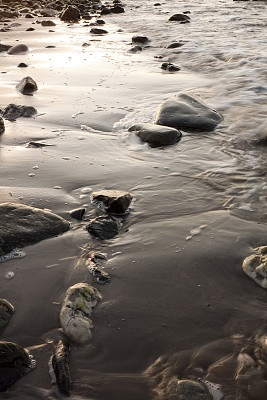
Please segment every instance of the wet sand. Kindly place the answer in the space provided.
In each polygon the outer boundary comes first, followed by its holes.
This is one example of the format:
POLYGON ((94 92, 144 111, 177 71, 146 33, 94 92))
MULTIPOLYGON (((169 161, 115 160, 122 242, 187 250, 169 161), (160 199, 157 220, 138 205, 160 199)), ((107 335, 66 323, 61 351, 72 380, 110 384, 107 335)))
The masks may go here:
MULTIPOLYGON (((63 398, 52 385, 47 363, 60 336, 59 313, 66 289, 77 282, 88 282, 97 286, 104 297, 93 313, 93 340, 85 346, 72 346, 70 364, 73 386, 71 399, 119 400, 148 399, 156 397, 150 386, 150 372, 144 373, 160 356, 171 357, 170 377, 177 376, 176 366, 182 361, 185 349, 192 355, 195 349, 205 345, 204 358, 209 365, 225 356, 233 355, 232 335, 240 335, 242 343, 264 328, 267 314, 265 291, 245 275, 241 263, 256 247, 266 244, 266 218, 260 206, 249 216, 232 201, 230 209, 225 203, 241 191, 235 187, 254 178, 252 171, 242 177, 232 153, 221 149, 218 143, 224 139, 224 130, 216 137, 209 135, 185 135, 178 145, 163 149, 152 149, 127 133, 129 121, 143 117, 142 122, 149 122, 158 105, 179 90, 192 90, 211 85, 212 79, 207 75, 186 70, 169 76, 150 67, 151 54, 129 55, 132 32, 119 32, 118 17, 106 18, 105 28, 110 32, 106 37, 92 37, 84 23, 68 25, 53 17, 56 27, 43 27, 23 18, 16 19, 21 25, 1 34, 1 42, 5 44, 26 43, 30 49, 26 54, 12 56, 1 53, 1 77, 0 108, 12 103, 35 106, 39 112, 36 118, 18 118, 15 122, 5 121, 6 131, 1 137, 1 162, 0 195, 1 202, 10 200, 49 209, 72 222, 72 229, 66 234, 25 248, 26 257, 1 264, 0 284, 1 296, 13 304, 17 311, 0 339, 13 341, 30 350, 37 362, 37 367, 1 396, 7 399, 63 398), (87 222, 102 212, 90 203, 90 193, 102 189, 126 190, 134 195, 134 202, 124 223, 122 233, 114 239, 103 241, 92 238, 85 229, 87 222), (89 244, 92 249, 108 254, 105 269, 111 276, 111 282, 102 286, 96 283, 81 260, 82 248, 89 244), (22 96, 14 87, 27 74, 35 79, 39 88, 32 96, 22 96), (79 207, 86 207, 86 215, 81 223, 70 218, 69 211, 79 207), (217 164, 218 168, 232 168, 231 174, 219 175, 215 169, 209 172, 209 166, 217 164), (27 148, 25 144, 31 140, 49 144, 41 148, 27 148), (15 273, 13 280, 4 279, 9 270, 15 273), (29 68, 16 68, 20 61, 29 64, 29 68), (35 31, 25 32, 29 26, 34 26, 35 31)), ((236 383, 227 364, 214 379, 231 399, 235 398, 236 383)))

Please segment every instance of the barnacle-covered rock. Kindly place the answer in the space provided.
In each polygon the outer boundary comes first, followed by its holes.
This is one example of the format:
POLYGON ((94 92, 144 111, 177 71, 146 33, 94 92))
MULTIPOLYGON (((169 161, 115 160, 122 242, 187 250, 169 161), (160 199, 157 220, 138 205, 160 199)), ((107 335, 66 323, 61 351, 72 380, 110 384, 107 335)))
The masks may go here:
POLYGON ((244 272, 263 288, 267 290, 267 246, 262 246, 256 249, 255 249, 257 253, 250 256, 245 259, 243 263, 243 268, 244 272))

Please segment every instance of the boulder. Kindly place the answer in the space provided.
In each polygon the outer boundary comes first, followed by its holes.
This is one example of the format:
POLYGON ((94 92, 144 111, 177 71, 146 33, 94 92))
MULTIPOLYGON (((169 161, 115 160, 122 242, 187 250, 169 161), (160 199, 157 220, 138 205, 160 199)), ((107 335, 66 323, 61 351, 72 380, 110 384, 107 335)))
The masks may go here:
POLYGON ((204 104, 191 95, 181 93, 169 99, 160 105, 156 113, 155 120, 155 124, 163 125, 180 129, 192 131, 213 131, 219 123, 221 123, 223 119, 221 115, 215 110, 204 104))
POLYGON ((13 46, 8 50, 7 54, 11 55, 15 55, 27 52, 29 50, 27 46, 24 44, 20 44, 13 46))
POLYGON ((148 42, 150 40, 145 36, 136 35, 132 37, 132 43, 139 43, 144 44, 148 42))
POLYGON ((92 28, 90 31, 91 34, 100 35, 109 33, 105 30, 100 28, 92 28))
POLYGON ((101 294, 92 286, 86 283, 77 283, 69 288, 66 293, 60 314, 60 320, 61 326, 65 334, 77 344, 83 344, 89 341, 92 337, 93 321, 89 318, 92 314, 92 310, 102 298, 101 294))
POLYGON ((31 77, 27 76, 28 77, 24 77, 16 86, 17 90, 21 93, 26 95, 31 94, 35 91, 39 89, 38 88, 37 84, 31 77))
POLYGON ((3 132, 4 134, 5 128, 4 121, 2 117, 0 117, 0 136, 3 132))
POLYGON ((144 123, 138 124, 133 126, 129 128, 129 131, 135 131, 136 134, 142 141, 147 142, 153 147, 172 145, 178 142, 181 138, 182 134, 177 129, 166 126, 159 125, 153 124, 144 123))
POLYGON ((125 12, 124 8, 120 5, 114 5, 114 6, 110 8, 110 11, 113 13, 123 13, 125 12))
POLYGON ((212 397, 209 392, 205 385, 200 382, 189 380, 180 380, 176 378, 172 378, 167 387, 167 396, 168 400, 176 400, 180 399, 193 400, 212 400, 212 397))
POLYGON ((12 342, 0 341, 0 392, 4 391, 10 387, 22 376, 26 373, 32 370, 35 366, 35 362, 32 358, 27 351, 17 344, 12 342))
POLYGON ((45 20, 41 21, 41 26, 50 26, 48 27, 52 26, 56 26, 56 25, 53 21, 49 20, 45 20))
POLYGON ((128 192, 124 192, 113 190, 105 190, 101 191, 92 193, 91 198, 92 202, 97 204, 107 212, 113 214, 125 214, 133 198, 133 196, 128 192))
POLYGON ((69 357, 69 353, 70 349, 68 344, 60 340, 57 345, 55 352, 52 357, 52 367, 55 375, 56 381, 58 387, 60 392, 66 396, 70 396, 71 387, 72 385, 71 378, 68 361, 69 357))
POLYGON ((186 22, 190 22, 190 17, 188 15, 177 13, 179 14, 176 14, 172 15, 169 19, 169 21, 186 22))
POLYGON ((105 239, 110 239, 114 237, 119 233, 120 229, 120 223, 116 220, 110 216, 101 216, 99 217, 94 218, 96 219, 92 219, 86 227, 89 233, 104 240, 105 239))
POLYGON ((30 106, 24 106, 12 104, 9 104, 4 110, 2 115, 3 117, 4 118, 11 121, 15 121, 17 118, 22 117, 31 117, 37 114, 37 110, 34 107, 30 106))
POLYGON ((71 22, 75 22, 79 20, 80 20, 80 12, 78 8, 74 6, 67 6, 67 7, 63 9, 62 13, 60 14, 60 18, 62 21, 71 22))
POLYGON ((70 229, 70 225, 68 221, 53 213, 36 208, 20 204, 6 203, 2 203, 0 206, 0 256, 7 254, 15 248, 21 248, 38 242, 44 239, 59 235, 70 229))
POLYGON ((245 273, 264 289, 267 289, 267 246, 263 246, 256 249, 256 254, 254 254, 246 258, 243 263, 243 269, 245 273))
POLYGON ((14 313, 14 308, 11 303, 4 299, 0 299, 0 334, 2 334, 2 333, 6 327, 8 325, 9 321, 14 313))

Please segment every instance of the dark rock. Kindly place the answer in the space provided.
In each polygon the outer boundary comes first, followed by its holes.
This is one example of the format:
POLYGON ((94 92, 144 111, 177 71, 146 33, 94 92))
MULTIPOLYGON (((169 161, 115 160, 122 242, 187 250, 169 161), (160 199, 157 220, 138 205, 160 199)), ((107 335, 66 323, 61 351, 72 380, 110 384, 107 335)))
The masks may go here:
POLYGON ((90 252, 86 265, 89 272, 95 277, 97 282, 101 284, 105 284, 109 282, 110 280, 110 276, 107 272, 103 270, 102 265, 107 259, 105 255, 101 253, 95 252, 90 252))
POLYGON ((80 20, 80 12, 78 8, 74 6, 67 6, 62 12, 60 15, 60 19, 63 21, 71 22, 75 22, 79 20, 80 20))
POLYGON ((57 47, 53 45, 49 45, 44 48, 55 48, 57 47))
POLYGON ((99 203, 101 207, 102 208, 107 212, 113 214, 125 214, 133 198, 133 196, 128 192, 124 192, 112 190, 105 190, 101 191, 92 193, 91 198, 92 202, 95 203, 99 203))
POLYGON ((125 11, 123 7, 119 5, 117 5, 115 6, 110 8, 110 11, 113 13, 124 13, 125 11))
POLYGON ((169 21, 187 22, 190 22, 190 17, 188 15, 182 14, 176 14, 172 15, 169 19, 169 21))
POLYGON ((28 14, 25 14, 25 18, 29 18, 27 19, 31 18, 34 18, 34 15, 30 13, 26 13, 28 14))
POLYGON ((27 46, 24 44, 19 44, 14 46, 13 46, 9 49, 7 53, 10 55, 14 55, 24 53, 28 51, 29 50, 27 46))
POLYGON ((105 21, 100 19, 97 19, 96 22, 98 25, 104 25, 105 23, 105 21))
POLYGON ((31 117, 37 114, 37 111, 34 107, 30 106, 24 106, 12 104, 9 104, 5 109, 3 113, 3 117, 8 120, 13 121, 20 117, 31 117))
POLYGON ((0 52, 8 51, 12 46, 8 45, 5 45, 0 43, 0 52))
POLYGON ((60 313, 60 320, 61 326, 65 334, 78 344, 84 344, 90 340, 92 336, 93 323, 91 319, 92 311, 93 309, 102 298, 101 294, 92 286, 86 283, 78 283, 68 288, 66 293, 60 313))
POLYGON ((9 18, 17 18, 19 15, 20 14, 16 11, 10 11, 4 10, 0 10, 0 17, 9 18))
POLYGON ((117 235, 118 234, 120 230, 120 223, 110 216, 100 216, 90 221, 86 228, 87 228, 88 232, 95 236, 100 238, 101 239, 110 239, 117 235))
POLYGON ((44 17, 55 17, 57 14, 58 13, 54 10, 49 8, 41 8, 43 9, 38 9, 38 12, 44 17))
POLYGON ((212 397, 208 389, 205 385, 200 382, 189 380, 178 380, 176 377, 170 380, 167 386, 166 391, 167 396, 166 397, 170 400, 180 399, 201 400, 212 400, 212 397))
POLYGON ((25 77, 18 83, 16 87, 19 92, 26 95, 31 94, 35 91, 39 89, 38 88, 37 84, 31 77, 27 76, 28 77, 25 77))
POLYGON ((161 69, 166 70, 170 72, 175 72, 180 70, 181 68, 177 66, 176 66, 173 64, 168 62, 164 62, 163 64, 162 62, 161 69))
POLYGON ((100 35, 109 33, 105 30, 100 28, 92 28, 90 31, 91 34, 100 35))
POLYGON ((167 49, 171 49, 180 47, 184 45, 186 43, 182 42, 178 41, 180 42, 175 42, 170 44, 170 45, 167 46, 167 49))
POLYGON ((25 30, 27 31, 34 31, 35 29, 31 27, 27 29, 25 30))
POLYGON ((71 388, 72 384, 68 361, 69 357, 69 352, 70 350, 69 345, 60 340, 57 345, 56 351, 52 357, 52 365, 56 378, 56 382, 60 392, 66 396, 70 396, 71 388))
POLYGON ((142 141, 147 142, 153 147, 172 145, 178 142, 181 138, 181 133, 177 129, 166 126, 161 126, 154 124, 148 124, 144 123, 142 124, 138 124, 131 127, 128 131, 135 131, 136 134, 142 141))
POLYGON ((186 130, 209 131, 213 131, 219 123, 221 123, 223 119, 220 113, 202 103, 194 97, 187 94, 181 93, 166 101, 161 104, 156 112, 155 121, 156 124, 163 125, 180 129, 186 130))
POLYGON ((41 22, 41 26, 56 26, 56 24, 52 21, 48 20, 44 20, 42 21, 41 22))
POLYGON ((138 35, 132 37, 132 43, 139 43, 144 44, 148 42, 150 40, 145 36, 136 36, 138 35))
POLYGON ((2 117, 0 117, 0 134, 4 133, 5 129, 4 120, 3 121, 2 117))
POLYGON ((22 376, 34 368, 35 364, 31 357, 22 347, 17 344, 10 342, 0 341, 0 393, 6 390, 10 387, 22 376))
POLYGON ((133 53, 135 53, 143 50, 143 47, 141 46, 135 45, 137 46, 133 46, 130 50, 129 48, 128 52, 133 53))
POLYGON ((2 333, 6 327, 8 325, 9 321, 14 313, 14 307, 8 301, 4 299, 0 299, 0 334, 2 334, 2 333))
POLYGON ((76 209, 71 211, 70 212, 71 217, 77 220, 82 220, 85 212, 86 211, 85 208, 78 208, 80 209, 76 209))
POLYGON ((53 213, 36 208, 20 204, 2 203, 0 206, 0 256, 8 253, 15 248, 21 248, 38 242, 44 239, 59 235, 70 229, 70 225, 68 221, 53 213))
POLYGON ((103 7, 100 14, 103 15, 107 15, 111 13, 111 10, 107 7, 103 7))
POLYGON ((27 143, 26 146, 28 148, 41 148, 47 146, 54 146, 51 144, 42 143, 38 142, 31 141, 27 143))
POLYGON ((25 68, 29 66, 25 63, 21 62, 22 63, 19 63, 18 67, 21 68, 25 68))

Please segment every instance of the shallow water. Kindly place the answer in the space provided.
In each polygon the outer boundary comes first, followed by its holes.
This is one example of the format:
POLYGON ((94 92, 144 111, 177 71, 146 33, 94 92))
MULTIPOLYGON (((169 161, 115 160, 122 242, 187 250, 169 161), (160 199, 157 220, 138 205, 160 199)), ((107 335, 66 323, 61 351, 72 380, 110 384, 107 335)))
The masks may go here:
MULTIPOLYGON (((18 20, 24 24, 0 35, 3 44, 15 44, 17 37, 31 49, 27 54, 16 56, 0 53, 1 75, 0 108, 12 102, 36 107, 39 115, 34 119, 19 119, 15 122, 5 121, 6 131, 1 138, 1 198, 49 209, 71 220, 73 229, 64 235, 24 249, 26 257, 1 263, 0 281, 1 295, 14 305, 16 312, 2 338, 29 348, 38 365, 2 396, 9 399, 62 398, 52 386, 48 363, 59 336, 59 312, 66 289, 74 283, 86 281, 97 285, 81 260, 82 247, 88 245, 109 255, 104 269, 111 275, 111 282, 98 287, 104 297, 93 313, 94 328, 92 342, 82 347, 72 346, 70 365, 73 382, 73 399, 147 399, 163 396, 170 380, 175 376, 187 377, 197 349, 204 354, 198 365, 214 366, 222 357, 231 361, 222 364, 218 375, 212 374, 212 382, 220 384, 228 399, 253 399, 252 395, 241 389, 234 376, 237 352, 233 347, 233 335, 241 335, 238 350, 263 328, 267 317, 266 293, 242 272, 242 261, 256 247, 266 244, 266 170, 266 148, 256 143, 265 136, 267 55, 266 2, 198 1, 175 1, 156 7, 153 2, 126 1, 126 13, 104 17, 109 35, 93 37, 84 23, 68 25, 55 20, 54 34, 36 24, 36 32, 24 32, 33 21, 18 20), (152 122, 158 105, 180 91, 197 95, 206 103, 223 114, 224 120, 213 134, 185 133, 177 145, 166 148, 151 149, 126 130, 136 122, 152 122), (120 235, 112 240, 101 242, 90 237, 85 229, 86 222, 101 212, 90 203, 90 193, 101 189, 130 190, 135 199, 120 235), (37 81, 39 89, 33 96, 22 96, 14 87, 27 74, 37 81), (137 54, 129 53, 133 34, 147 35, 150 44, 137 54), (182 24, 167 21, 172 14, 190 9, 191 24, 182 24), (72 221, 68 211, 82 206, 87 208, 84 222, 72 221), (164 60, 179 65, 181 72, 167 73, 159 68, 164 60), (26 143, 32 140, 50 144, 42 148, 27 148, 26 143), (167 45, 178 40, 186 41, 179 49, 166 49, 167 45), (22 61, 30 65, 25 71, 16 67, 22 61), (12 279, 5 279, 7 272, 15 272, 12 279), (158 357, 162 357, 158 367, 153 364, 158 357), (166 379, 161 379, 161 370, 166 371, 166 379)), ((263 388, 257 399, 266 399, 263 388)))

